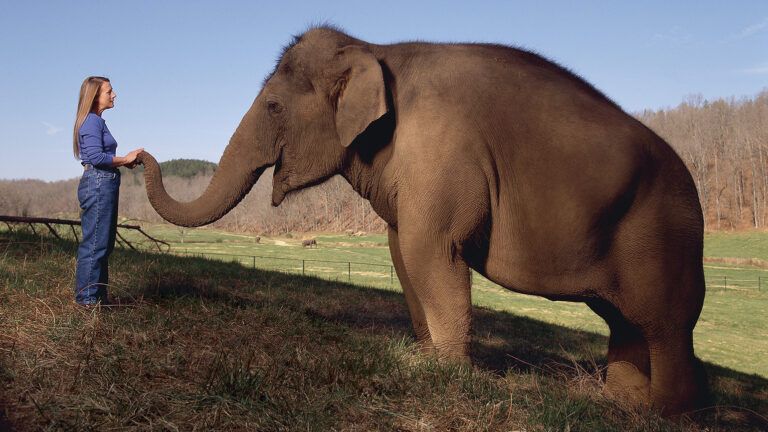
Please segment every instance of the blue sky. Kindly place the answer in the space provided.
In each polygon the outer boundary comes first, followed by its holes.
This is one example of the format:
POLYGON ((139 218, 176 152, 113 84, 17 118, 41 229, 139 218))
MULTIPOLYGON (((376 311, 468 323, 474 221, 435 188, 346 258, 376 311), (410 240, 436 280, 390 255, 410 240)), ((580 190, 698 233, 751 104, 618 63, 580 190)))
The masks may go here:
POLYGON ((142 146, 161 160, 184 157, 217 161, 234 129, 260 89, 263 77, 270 71, 282 46, 312 23, 332 22, 358 38, 381 44, 408 40, 497 42, 534 50, 580 74, 630 112, 676 106, 688 95, 701 94, 707 99, 751 96, 768 87, 768 1, 504 1, 481 2, 451 1, 324 2, 316 1, 44 1, 0 0, 0 178, 67 179, 81 175, 81 167, 71 154, 71 136, 80 82, 88 75, 108 75, 117 93, 116 107, 103 115, 119 144, 118 155, 142 146))

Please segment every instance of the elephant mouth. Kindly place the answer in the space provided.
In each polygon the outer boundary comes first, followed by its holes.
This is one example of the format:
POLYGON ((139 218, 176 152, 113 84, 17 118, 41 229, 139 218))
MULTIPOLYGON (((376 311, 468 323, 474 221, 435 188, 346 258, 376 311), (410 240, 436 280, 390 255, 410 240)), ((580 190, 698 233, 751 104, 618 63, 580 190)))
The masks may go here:
POLYGON ((281 176, 283 174, 282 172, 284 155, 283 152, 283 148, 281 147, 278 152, 277 157, 273 165, 274 166, 273 177, 273 181, 281 181, 283 180, 281 176))
POLYGON ((286 177, 282 171, 283 163, 283 149, 281 148, 274 164, 273 181, 272 206, 277 207, 283 200, 287 191, 286 177))
POLYGON ((275 169, 275 173, 276 173, 280 170, 282 166, 283 156, 283 150, 282 147, 279 151, 277 158, 274 164, 275 169))

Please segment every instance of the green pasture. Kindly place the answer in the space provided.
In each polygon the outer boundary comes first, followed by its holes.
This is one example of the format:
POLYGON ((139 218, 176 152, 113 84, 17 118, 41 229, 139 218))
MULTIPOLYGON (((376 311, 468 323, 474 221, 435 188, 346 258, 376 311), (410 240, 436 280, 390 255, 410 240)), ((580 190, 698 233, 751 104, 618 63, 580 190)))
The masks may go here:
POLYGON ((705 257, 757 258, 764 260, 768 260, 768 233, 757 231, 731 232, 725 231, 723 232, 713 232, 705 234, 704 253, 705 257))
MULTIPOLYGON (((204 256, 225 261, 236 261, 246 266, 321 277, 327 279, 365 285, 382 289, 401 290, 397 278, 393 273, 386 235, 374 234, 357 237, 342 234, 324 233, 308 235, 296 234, 289 236, 262 236, 257 244, 254 235, 237 234, 205 229, 186 229, 181 243, 182 229, 166 225, 146 227, 147 233, 170 243, 171 253, 204 256), (316 238, 318 248, 305 248, 300 245, 303 238, 316 238)), ((695 331, 696 352, 702 359, 744 372, 768 376, 768 271, 755 267, 706 262, 705 273, 708 290, 703 311, 695 331)), ((473 277, 473 304, 576 329, 607 335, 608 329, 604 322, 582 303, 553 302, 543 298, 510 292, 475 273, 473 277)), ((768 233, 749 232, 745 233, 710 233, 705 237, 705 255, 709 257, 768 258, 768 233)))

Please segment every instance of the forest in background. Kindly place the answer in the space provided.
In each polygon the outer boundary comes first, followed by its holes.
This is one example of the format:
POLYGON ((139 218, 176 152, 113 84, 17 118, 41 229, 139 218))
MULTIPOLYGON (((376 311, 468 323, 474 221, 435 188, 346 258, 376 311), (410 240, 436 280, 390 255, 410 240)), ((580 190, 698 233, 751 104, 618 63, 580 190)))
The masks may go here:
POLYGON ((706 228, 710 230, 753 228, 765 228, 768 209, 768 90, 764 90, 752 98, 707 100, 699 96, 692 96, 674 109, 654 111, 647 110, 635 116, 667 141, 684 160, 696 183, 705 218, 706 228))
MULTIPOLYGON (((768 221, 768 89, 751 98, 707 100, 700 96, 691 96, 675 108, 663 110, 647 110, 634 116, 671 144, 685 162, 696 183, 708 230, 726 230, 764 227, 768 221)), ((271 207, 272 169, 265 172, 246 198, 228 214, 211 226, 236 232, 273 233, 324 231, 337 232, 348 230, 374 232, 385 231, 386 225, 374 212, 367 201, 360 197, 345 180, 337 176, 319 186, 290 194, 278 208, 271 207)), ((0 180, 0 214, 9 215, 78 218, 79 209, 76 196, 78 178, 52 182, 36 180, 0 180)), ((210 181, 215 164, 203 161, 175 160, 161 163, 165 185, 171 196, 183 201, 189 201, 200 195, 210 181)), ((123 170, 120 198, 120 215, 133 221, 160 222, 160 218, 147 201, 141 169, 123 170)))

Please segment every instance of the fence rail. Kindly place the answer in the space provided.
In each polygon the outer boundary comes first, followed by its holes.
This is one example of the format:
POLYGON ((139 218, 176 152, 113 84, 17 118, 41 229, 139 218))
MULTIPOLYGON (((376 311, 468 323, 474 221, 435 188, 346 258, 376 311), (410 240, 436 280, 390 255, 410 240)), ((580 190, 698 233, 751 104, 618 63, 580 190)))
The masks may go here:
MULTIPOLYGON (((35 225, 42 225, 46 227, 50 233, 54 235, 57 239, 62 240, 60 233, 53 227, 60 225, 69 226, 76 241, 80 241, 74 226, 81 226, 81 222, 77 220, 58 219, 52 218, 27 217, 0 215, 0 222, 4 222, 10 231, 13 232, 13 225, 19 225, 28 226, 36 236, 38 234, 35 225)), ((163 252, 161 245, 166 246, 166 253, 170 248, 170 244, 164 241, 154 238, 141 229, 141 227, 137 225, 117 224, 117 229, 133 230, 139 233, 157 247, 158 251, 163 252)), ((118 231, 116 240, 120 245, 127 246, 134 251, 138 249, 118 231)))

